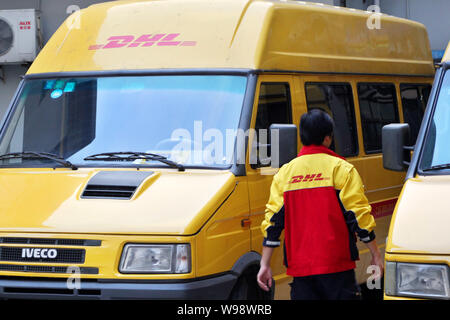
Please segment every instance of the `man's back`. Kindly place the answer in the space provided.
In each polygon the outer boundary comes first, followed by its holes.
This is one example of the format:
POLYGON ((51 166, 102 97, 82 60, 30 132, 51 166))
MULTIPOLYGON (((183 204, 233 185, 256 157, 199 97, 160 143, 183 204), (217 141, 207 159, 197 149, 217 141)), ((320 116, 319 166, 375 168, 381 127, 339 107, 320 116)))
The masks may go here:
POLYGON ((279 235, 279 227, 284 219, 287 274, 296 277, 345 271, 355 268, 354 260, 358 259, 355 232, 359 234, 363 241, 371 241, 374 236, 372 230, 375 225, 373 218, 370 214, 371 208, 364 194, 362 182, 355 168, 349 163, 327 148, 320 146, 309 146, 303 148, 298 158, 283 166, 274 178, 271 193, 266 212, 266 222, 263 228, 266 232, 270 243, 271 233, 275 236, 279 235), (360 218, 359 225, 356 216, 360 218))
POLYGON ((374 228, 375 224, 360 176, 354 167, 328 148, 332 145, 334 123, 330 116, 322 110, 314 109, 303 115, 300 120, 300 136, 303 146, 298 157, 282 167, 274 177, 271 187, 269 200, 266 206, 265 219, 261 225, 264 236, 261 264, 257 277, 258 285, 267 292, 272 285, 272 276, 270 261, 274 248, 280 246, 280 234, 285 228, 285 263, 287 267, 287 274, 293 276, 294 280, 291 284, 291 299, 356 299, 359 295, 354 272, 355 264, 354 260, 358 259, 355 233, 366 244, 372 255, 372 263, 382 270, 383 262, 375 240, 374 228))

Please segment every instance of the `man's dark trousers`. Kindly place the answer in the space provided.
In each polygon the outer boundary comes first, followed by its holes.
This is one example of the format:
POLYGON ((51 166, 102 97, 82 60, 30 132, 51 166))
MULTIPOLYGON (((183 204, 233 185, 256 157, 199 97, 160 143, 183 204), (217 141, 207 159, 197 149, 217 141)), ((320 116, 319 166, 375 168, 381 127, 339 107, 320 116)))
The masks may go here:
POLYGON ((291 300, 360 300, 361 296, 360 288, 356 282, 355 273, 353 269, 347 271, 328 274, 324 274, 301 277, 294 277, 293 282, 290 284, 291 288, 291 300))

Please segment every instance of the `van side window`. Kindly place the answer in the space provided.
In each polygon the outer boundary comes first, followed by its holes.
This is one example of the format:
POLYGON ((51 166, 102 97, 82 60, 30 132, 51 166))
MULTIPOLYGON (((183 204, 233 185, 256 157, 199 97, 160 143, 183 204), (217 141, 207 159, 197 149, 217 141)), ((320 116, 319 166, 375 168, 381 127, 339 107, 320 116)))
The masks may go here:
POLYGON ((368 153, 374 153, 381 152, 382 144, 381 134, 383 126, 392 123, 398 123, 399 121, 398 110, 396 96, 396 90, 394 84, 366 83, 358 83, 358 91, 361 119, 365 152, 368 153))
POLYGON ((270 136, 264 137, 264 132, 268 133, 270 125, 275 123, 280 124, 287 124, 292 123, 292 116, 291 105, 290 88, 288 83, 261 83, 259 97, 257 116, 255 126, 258 144, 257 148, 258 160, 256 167, 270 166, 270 136))
POLYGON ((429 95, 431 91, 431 85, 421 84, 401 84, 400 88, 402 103, 403 110, 404 122, 409 124, 410 128, 410 145, 414 145, 416 141, 422 120, 428 101, 429 95))
POLYGON ((305 87, 307 106, 308 110, 315 109, 321 109, 329 114, 334 119, 335 125, 333 143, 330 148, 334 150, 339 154, 346 157, 358 155, 358 147, 355 115, 351 84, 306 83, 305 87))

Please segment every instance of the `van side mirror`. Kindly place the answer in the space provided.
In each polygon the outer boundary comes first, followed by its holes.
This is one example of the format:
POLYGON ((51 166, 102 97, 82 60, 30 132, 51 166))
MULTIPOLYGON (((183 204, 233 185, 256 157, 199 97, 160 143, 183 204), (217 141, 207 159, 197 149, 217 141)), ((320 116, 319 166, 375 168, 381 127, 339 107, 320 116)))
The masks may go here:
POLYGON ((297 154, 297 129, 296 125, 292 124, 273 124, 270 126, 271 144, 271 168, 281 168, 285 164, 296 158, 297 154))
POLYGON ((382 142, 383 164, 384 168, 393 171, 406 171, 409 166, 411 155, 410 157, 411 151, 415 148, 406 145, 410 140, 410 129, 409 124, 401 124, 397 123, 383 126, 382 131, 382 142))

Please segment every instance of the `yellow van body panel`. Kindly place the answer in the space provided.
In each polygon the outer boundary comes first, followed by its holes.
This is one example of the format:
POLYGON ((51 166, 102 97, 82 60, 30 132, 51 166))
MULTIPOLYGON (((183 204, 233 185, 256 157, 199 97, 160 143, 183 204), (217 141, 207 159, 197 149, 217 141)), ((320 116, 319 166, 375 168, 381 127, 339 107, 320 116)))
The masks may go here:
MULTIPOLYGON (((450 266, 449 229, 450 222, 448 194, 450 181, 450 177, 444 174, 440 175, 422 175, 416 174, 413 178, 409 178, 405 183, 400 194, 393 214, 386 245, 385 261, 430 265, 434 264, 450 266)), ((407 297, 387 295, 385 290, 384 300, 424 300, 407 297)), ((443 57, 442 62, 448 62, 450 58, 450 42, 443 57)), ((435 105, 437 101, 430 101, 428 105, 435 105)), ((425 139, 424 135, 421 139, 425 139)))
MULTIPOLYGON (((86 239, 103 241, 100 247, 86 247, 86 262, 77 266, 99 268, 99 273, 94 275, 81 275, 85 278, 146 279, 150 274, 122 274, 118 270, 123 247, 129 243, 190 243, 193 260, 192 271, 188 274, 159 274, 151 275, 151 279, 179 279, 216 274, 230 270, 235 262, 244 254, 250 251, 250 232, 248 226, 242 226, 242 220, 248 219, 248 193, 246 179, 241 177, 235 178, 229 171, 194 170, 181 173, 171 170, 139 169, 154 172, 141 186, 130 200, 92 199, 82 199, 81 195, 87 183, 100 169, 81 169, 74 171, 63 169, 6 169, 0 176, 0 184, 2 188, 0 238, 86 239), (197 235, 200 229, 205 230, 197 235)), ((20 272, 2 271, 6 275, 24 275, 20 272)), ((17 247, 24 248, 23 244, 8 244, 3 247, 17 247)), ((39 248, 43 246, 35 244, 24 247, 39 248)), ((53 245, 45 245, 46 248, 61 248, 53 245)), ((68 277, 63 274, 53 274, 57 277, 68 277)), ((48 266, 53 263, 39 263, 48 266)), ((11 263, 16 266, 24 263, 11 263)), ((40 276, 37 272, 32 276, 40 276)))
POLYGON ((169 69, 242 68, 273 70, 291 70, 317 72, 333 72, 420 75, 430 75, 434 73, 433 63, 429 59, 431 52, 426 29, 422 24, 385 15, 380 16, 382 28, 373 31, 367 27, 369 13, 351 9, 297 2, 250 0, 204 1, 194 0, 168 0, 164 1, 115 1, 92 6, 71 17, 59 28, 30 68, 27 74, 57 72, 80 71, 169 69))
POLYGON ((197 259, 197 276, 200 277, 229 271, 240 257, 247 253, 256 250, 251 244, 250 228, 253 224, 247 225, 243 222, 249 221, 249 207, 248 186, 246 177, 236 177, 236 187, 226 200, 214 214, 213 218, 208 221, 196 237, 197 259))
POLYGON ((450 183, 450 177, 446 175, 440 176, 418 176, 406 182, 399 199, 393 218, 393 222, 390 227, 390 232, 389 241, 387 244, 387 251, 391 254, 399 253, 404 254, 423 254, 442 255, 449 254, 449 234, 450 216, 448 213, 449 204, 448 197, 448 186, 450 183))
POLYGON ((130 200, 92 199, 82 199, 81 195, 88 181, 98 172, 112 169, 81 169, 75 171, 64 169, 3 169, 0 178, 0 210, 2 214, 0 218, 0 232, 32 232, 73 233, 130 234, 190 235, 196 233, 234 189, 236 184, 234 175, 226 171, 189 170, 185 172, 179 172, 172 170, 161 170, 150 176, 130 200))

